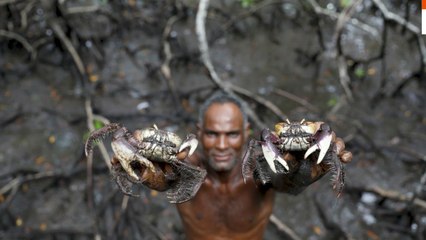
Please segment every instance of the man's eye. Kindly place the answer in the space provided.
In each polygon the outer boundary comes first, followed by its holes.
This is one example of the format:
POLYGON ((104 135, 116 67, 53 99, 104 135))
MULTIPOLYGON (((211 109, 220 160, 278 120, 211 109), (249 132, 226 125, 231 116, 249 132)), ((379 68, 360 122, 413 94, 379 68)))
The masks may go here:
POLYGON ((237 138, 241 135, 237 132, 233 133, 229 133, 228 136, 231 138, 237 138))
POLYGON ((205 135, 208 137, 215 137, 216 135, 216 133, 212 132, 205 132, 205 135))

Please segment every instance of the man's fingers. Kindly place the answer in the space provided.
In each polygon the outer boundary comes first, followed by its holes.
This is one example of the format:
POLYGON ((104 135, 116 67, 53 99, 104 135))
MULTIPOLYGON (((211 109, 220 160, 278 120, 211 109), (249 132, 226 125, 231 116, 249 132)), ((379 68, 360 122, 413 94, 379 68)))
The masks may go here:
POLYGON ((182 151, 176 154, 177 159, 181 161, 182 161, 188 157, 189 155, 189 148, 187 148, 182 151))
POLYGON ((340 161, 344 163, 348 163, 352 161, 352 153, 350 152, 345 150, 345 145, 344 141, 340 138, 336 138, 335 145, 336 149, 336 153, 339 157, 340 161))
POLYGON ((338 156, 340 157, 340 161, 344 163, 348 163, 352 161, 352 153, 348 151, 342 151, 342 153, 338 156))
POLYGON ((141 171, 141 182, 144 182, 151 179, 155 178, 155 177, 158 173, 158 171, 161 171, 160 167, 156 164, 154 165, 155 171, 153 171, 145 166, 142 166, 143 169, 141 171))
POLYGON ((335 142, 336 150, 336 154, 339 155, 340 155, 341 152, 345 149, 345 145, 344 141, 340 138, 336 138, 335 142))

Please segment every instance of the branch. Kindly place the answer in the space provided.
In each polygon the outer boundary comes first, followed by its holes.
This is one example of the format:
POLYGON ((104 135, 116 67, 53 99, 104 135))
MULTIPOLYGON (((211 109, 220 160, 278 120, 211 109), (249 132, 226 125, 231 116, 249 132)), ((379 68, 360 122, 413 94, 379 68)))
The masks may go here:
MULTIPOLYGON (((269 101, 253 94, 247 90, 241 87, 235 86, 228 82, 224 83, 215 70, 210 58, 205 28, 205 21, 209 4, 209 0, 200 0, 198 9, 196 17, 196 32, 198 40, 198 45, 201 55, 202 62, 203 62, 209 73, 209 75, 214 84, 228 94, 237 97, 233 91, 238 91, 242 94, 251 98, 257 102, 265 106, 278 116, 281 120, 285 120, 285 116, 279 109, 279 108, 269 101)), ((243 107, 243 109, 259 128, 266 128, 266 125, 263 123, 252 109, 248 107, 248 104, 243 100, 241 100, 243 107)))
MULTIPOLYGON (((93 123, 96 120, 100 121, 105 125, 110 123, 110 121, 106 118, 102 116, 93 114, 93 112, 90 99, 86 99, 85 104, 85 108, 87 119, 87 126, 90 132, 95 131, 96 129, 93 123)), ((99 148, 104 161, 108 167, 110 170, 111 168, 110 158, 107 150, 105 146, 101 141, 97 145, 99 148)))
MULTIPOLYGON (((93 152, 91 152, 87 157, 87 165, 86 169, 87 173, 87 179, 86 177, 87 183, 88 205, 90 209, 92 209, 94 205, 93 200, 93 152)), ((87 118, 87 123, 88 129, 92 132, 96 129, 93 123, 95 119, 101 121, 105 124, 108 124, 109 122, 107 119, 99 116, 94 116, 92 108, 90 99, 87 98, 85 102, 85 107, 87 118)), ((99 142, 97 146, 98 146, 101 152, 102 158, 103 156, 104 161, 108 167, 108 169, 111 169, 111 164, 109 160, 109 156, 105 146, 102 142, 99 142)))
POLYGON ((287 119, 286 115, 274 104, 268 100, 264 99, 264 98, 254 94, 246 89, 243 88, 235 85, 230 85, 231 89, 236 92, 247 97, 251 98, 260 104, 269 109, 282 120, 283 120, 287 119))
POLYGON ((94 5, 82 6, 70 7, 66 9, 65 10, 65 14, 74 14, 89 13, 98 11, 100 8, 101 7, 97 4, 92 4, 94 5))
MULTIPOLYGON (((394 190, 388 190, 377 186, 367 187, 355 187, 349 186, 346 188, 350 191, 351 190, 357 192, 369 192, 391 200, 409 203, 411 203, 416 206, 420 207, 426 210, 426 201, 417 197, 411 193, 407 194, 404 194, 394 190)), ((426 181, 426 177, 424 174, 421 179, 421 183, 424 183, 426 181)))
MULTIPOLYGON (((16 177, 13 179, 7 184, 0 189, 0 195, 7 193, 9 191, 15 187, 19 187, 22 184, 30 181, 34 181, 49 178, 69 178, 75 175, 79 174, 85 170, 82 168, 77 167, 70 170, 59 170, 51 171, 39 172, 32 174, 28 174, 24 176, 20 176, 16 177)), ((99 168, 98 170, 102 171, 106 170, 104 168, 99 168)))
POLYGON ((14 32, 8 31, 1 29, 0 30, 0 36, 3 36, 8 38, 13 39, 17 41, 22 44, 25 49, 29 52, 31 57, 31 61, 35 59, 37 55, 37 53, 32 46, 25 38, 18 34, 14 32))
MULTIPOLYGON (((307 2, 317 15, 323 15, 328 17, 334 20, 336 20, 339 18, 339 14, 333 11, 326 9, 322 8, 315 0, 307 0, 307 2)), ((348 21, 351 24, 368 33, 369 33, 374 36, 379 36, 379 32, 373 27, 367 24, 360 22, 358 19, 354 18, 349 18, 348 21)))
POLYGON ((123 217, 126 213, 128 208, 129 200, 129 196, 125 195, 123 195, 121 204, 120 211, 115 217, 111 227, 109 228, 108 229, 107 234, 108 238, 112 238, 112 237, 115 231, 116 232, 119 225, 123 220, 123 217))
POLYGON ((313 105, 304 99, 301 98, 287 91, 280 89, 273 89, 272 92, 278 95, 286 98, 301 105, 311 111, 317 113, 321 112, 320 111, 317 107, 313 105))
POLYGON ((81 76, 85 76, 85 72, 84 65, 77 51, 71 42, 66 36, 64 32, 56 21, 50 21, 49 24, 56 36, 60 39, 64 46, 70 54, 81 76))
POLYGON ((210 59, 209 48, 207 41, 207 38, 205 28, 205 21, 207 13, 208 6, 209 4, 209 0, 200 0, 198 9, 196 17, 196 33, 198 40, 198 44, 201 55, 201 58, 205 66, 209 72, 210 76, 212 80, 215 84, 226 92, 230 92, 230 89, 222 81, 215 70, 213 65, 210 59))
POLYGON ((357 6, 362 3, 363 0, 357 0, 345 8, 344 8, 340 14, 338 14, 337 21, 334 33, 331 41, 332 43, 332 47, 337 48, 338 44, 339 46, 340 37, 344 28, 345 24, 351 19, 353 19, 352 16, 357 6))
POLYGON ((7 5, 7 4, 16 2, 16 0, 0 0, 0 6, 7 5))
POLYGON ((163 47, 163 53, 165 57, 165 58, 160 68, 161 72, 163 75, 166 81, 168 87, 174 99, 175 104, 179 106, 180 107, 178 94, 176 93, 175 86, 173 79, 171 78, 171 74, 170 63, 173 57, 173 54, 172 54, 170 45, 168 41, 168 37, 172 29, 173 24, 178 20, 181 18, 177 16, 172 16, 167 22, 167 23, 164 29, 162 37, 163 47))
POLYGON ((295 240, 299 240, 303 239, 301 238, 289 227, 281 221, 273 214, 272 214, 269 219, 271 223, 273 223, 278 229, 279 230, 285 233, 290 239, 295 240))
POLYGON ((364 190, 370 192, 371 192, 376 194, 390 199, 393 200, 405 202, 409 202, 413 201, 413 204, 426 210, 426 201, 416 197, 413 200, 412 196, 402 194, 402 193, 396 191, 390 190, 386 190, 382 188, 375 186, 376 187, 371 187, 364 190))
POLYGON ((21 29, 26 29, 27 25, 28 25, 27 20, 28 16, 27 16, 29 11, 33 8, 36 2, 37 1, 30 1, 20 13, 21 19, 21 29))
POLYGON ((384 3, 380 0, 372 0, 373 2, 382 13, 387 20, 393 21, 405 27, 410 31, 416 34, 416 35, 421 33, 420 29, 412 23, 403 18, 396 14, 388 10, 384 3))
MULTIPOLYGON (((381 12, 386 20, 395 22, 398 24, 403 26, 411 32, 417 36, 419 47, 422 58, 423 67, 425 68, 426 66, 426 48, 425 44, 424 39, 421 34, 421 30, 417 26, 398 15, 388 10, 388 9, 384 3, 380 0, 372 0, 373 2, 376 6, 381 12)), ((426 72, 426 69, 422 70, 426 72)))
POLYGON ((352 92, 350 88, 350 84, 351 80, 348 74, 347 66, 346 62, 346 58, 342 55, 339 55, 337 59, 338 69, 339 77, 339 81, 345 93, 348 98, 348 100, 353 101, 353 96, 352 92))
POLYGON ((362 0, 357 0, 343 10, 339 15, 337 21, 335 30, 331 41, 332 43, 332 47, 337 54, 338 52, 337 60, 338 66, 339 80, 349 101, 353 101, 353 95, 350 86, 351 79, 350 79, 347 68, 346 59, 343 55, 341 50, 340 43, 340 39, 345 25, 352 16, 357 6, 362 3, 362 0))

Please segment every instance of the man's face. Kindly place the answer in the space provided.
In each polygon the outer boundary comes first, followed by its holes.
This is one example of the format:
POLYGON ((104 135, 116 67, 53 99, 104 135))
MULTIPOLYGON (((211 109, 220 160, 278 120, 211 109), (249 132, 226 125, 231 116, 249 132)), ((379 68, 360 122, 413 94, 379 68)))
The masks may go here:
POLYGON ((248 126, 244 126, 243 116, 237 105, 233 103, 214 103, 205 111, 203 126, 199 126, 199 137, 203 146, 204 155, 206 156, 209 165, 216 171, 229 171, 234 167, 241 157, 242 150, 247 137, 248 126))

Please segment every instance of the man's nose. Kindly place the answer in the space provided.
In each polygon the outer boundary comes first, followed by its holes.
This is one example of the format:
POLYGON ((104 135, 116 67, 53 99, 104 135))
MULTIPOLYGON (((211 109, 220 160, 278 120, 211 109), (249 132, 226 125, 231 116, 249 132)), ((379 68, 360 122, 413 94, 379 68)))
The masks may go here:
POLYGON ((220 135, 218 139, 218 141, 216 145, 217 149, 223 150, 228 148, 229 144, 228 146, 228 141, 226 137, 227 136, 221 135, 220 135))

